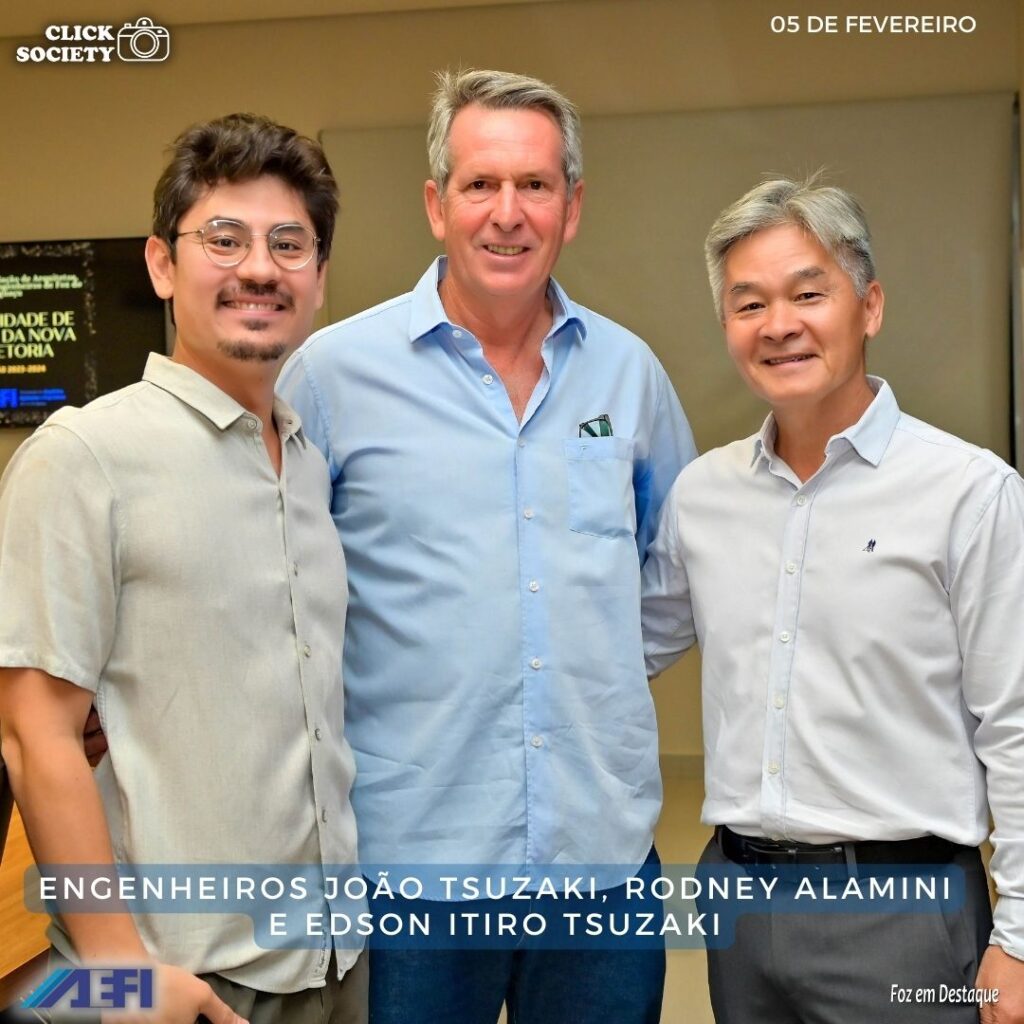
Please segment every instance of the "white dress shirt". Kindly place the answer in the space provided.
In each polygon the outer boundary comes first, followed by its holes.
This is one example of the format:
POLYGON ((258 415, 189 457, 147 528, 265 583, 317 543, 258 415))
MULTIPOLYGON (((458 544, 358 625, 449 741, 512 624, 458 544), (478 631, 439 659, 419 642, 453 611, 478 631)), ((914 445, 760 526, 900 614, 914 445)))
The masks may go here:
POLYGON ((998 457, 901 413, 886 382, 868 378, 877 396, 857 424, 829 439, 823 466, 803 484, 774 451, 775 421, 770 415, 759 434, 713 451, 684 468, 666 502, 659 533, 645 568, 643 622, 648 672, 658 674, 697 639, 702 652, 706 796, 702 819, 747 834, 822 843, 844 840, 899 840, 930 834, 975 847, 988 835, 989 805, 995 822, 991 870, 999 895, 993 941, 1024 957, 1024 481, 998 457))

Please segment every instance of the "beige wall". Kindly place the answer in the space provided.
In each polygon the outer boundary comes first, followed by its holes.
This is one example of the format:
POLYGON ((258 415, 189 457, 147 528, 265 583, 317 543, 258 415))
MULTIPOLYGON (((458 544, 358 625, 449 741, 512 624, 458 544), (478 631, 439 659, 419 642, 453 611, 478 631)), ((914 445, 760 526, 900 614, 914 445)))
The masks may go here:
MULTIPOLYGON (((760 106, 1024 89, 1024 34, 1017 0, 909 0, 897 6, 900 13, 973 15, 978 27, 972 36, 785 36, 771 34, 768 21, 773 14, 856 13, 891 15, 898 9, 890 2, 819 3, 742 0, 597 0, 197 26, 176 26, 173 2, 149 2, 146 13, 171 28, 172 56, 165 64, 39 66, 14 63, 13 51, 18 42, 37 43, 38 37, 0 40, 0 94, 4 99, 4 158, 0 166, 0 240, 120 236, 147 232, 151 189, 160 169, 164 145, 187 123, 236 109, 259 110, 313 135, 326 127, 418 124, 423 121, 433 69, 458 64, 515 68, 555 81, 590 114, 760 106)), ((700 751, 694 661, 656 684, 665 750, 686 753, 700 751)), ((0 463, 4 463, 25 432, 0 431, 0 463)), ((362 240, 346 238, 342 219, 339 244, 360 245, 362 240)), ((48 21, 39 14, 39 33, 48 21)))

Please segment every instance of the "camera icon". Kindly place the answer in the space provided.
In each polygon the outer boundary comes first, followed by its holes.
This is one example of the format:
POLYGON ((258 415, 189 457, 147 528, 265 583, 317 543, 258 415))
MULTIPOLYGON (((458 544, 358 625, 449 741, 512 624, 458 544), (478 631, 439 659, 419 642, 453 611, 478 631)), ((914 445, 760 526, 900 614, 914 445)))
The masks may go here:
POLYGON ((166 28, 155 25, 150 18, 140 17, 135 24, 127 23, 117 32, 117 51, 119 59, 130 62, 152 61, 157 62, 166 60, 169 56, 170 48, 169 32, 166 28))

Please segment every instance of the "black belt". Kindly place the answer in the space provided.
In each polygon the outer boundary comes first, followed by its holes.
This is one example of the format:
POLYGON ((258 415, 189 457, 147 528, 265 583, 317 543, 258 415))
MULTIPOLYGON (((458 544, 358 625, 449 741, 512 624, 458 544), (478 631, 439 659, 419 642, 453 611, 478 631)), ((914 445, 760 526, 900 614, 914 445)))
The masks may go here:
POLYGON ((852 868, 859 864, 946 864, 952 862, 958 853, 972 849, 932 835, 905 840, 844 842, 829 844, 809 844, 785 840, 777 841, 759 837, 749 837, 738 834, 723 826, 716 826, 715 834, 722 853, 733 862, 746 865, 788 865, 823 864, 847 865, 852 868))

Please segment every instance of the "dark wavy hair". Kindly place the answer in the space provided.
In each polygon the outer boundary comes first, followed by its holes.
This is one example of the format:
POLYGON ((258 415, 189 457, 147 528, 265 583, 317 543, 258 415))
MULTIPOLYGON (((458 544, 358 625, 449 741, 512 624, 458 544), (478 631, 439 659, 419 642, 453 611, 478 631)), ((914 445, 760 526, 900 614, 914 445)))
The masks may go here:
POLYGON ((318 266, 329 256, 338 208, 337 184, 322 148, 318 143, 261 115, 237 113, 189 127, 172 143, 170 159, 154 190, 153 234, 167 243, 173 257, 178 222, 199 199, 203 191, 222 182, 240 183, 273 174, 301 195, 319 240, 318 266))

